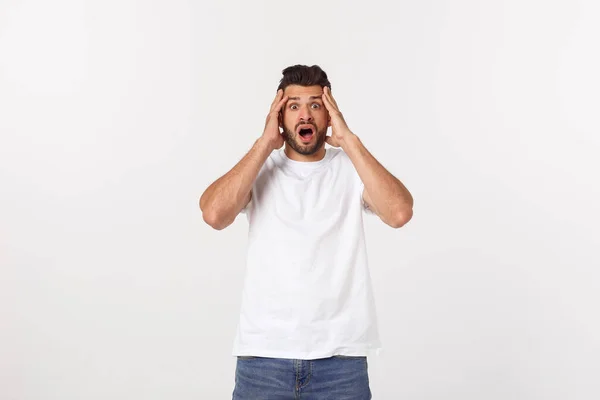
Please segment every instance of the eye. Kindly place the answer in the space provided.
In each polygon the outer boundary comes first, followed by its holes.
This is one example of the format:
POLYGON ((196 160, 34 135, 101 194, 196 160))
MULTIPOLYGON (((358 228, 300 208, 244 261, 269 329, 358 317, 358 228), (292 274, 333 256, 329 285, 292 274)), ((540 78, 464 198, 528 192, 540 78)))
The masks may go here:
POLYGON ((294 104, 289 107, 289 108, 293 110, 294 110, 298 108, 298 106, 294 104))
POLYGON ((312 108, 316 109, 320 108, 320 104, 316 103, 313 103, 312 106, 312 108))

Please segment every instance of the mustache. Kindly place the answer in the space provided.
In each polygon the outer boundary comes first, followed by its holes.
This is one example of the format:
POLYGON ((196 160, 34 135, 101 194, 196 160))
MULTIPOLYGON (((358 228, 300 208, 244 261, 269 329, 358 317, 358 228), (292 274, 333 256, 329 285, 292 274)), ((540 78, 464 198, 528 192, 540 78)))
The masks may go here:
POLYGON ((300 121, 295 127, 294 129, 297 130, 297 128, 301 125, 310 125, 314 127, 315 129, 315 131, 317 131, 317 127, 314 123, 310 122, 308 122, 300 121))

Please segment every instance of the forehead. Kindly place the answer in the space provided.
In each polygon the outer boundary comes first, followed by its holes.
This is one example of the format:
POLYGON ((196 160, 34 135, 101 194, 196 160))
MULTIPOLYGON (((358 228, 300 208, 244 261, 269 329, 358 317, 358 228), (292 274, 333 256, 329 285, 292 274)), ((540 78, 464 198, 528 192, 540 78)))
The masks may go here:
POLYGON ((302 99, 306 98, 307 100, 311 96, 321 96, 323 93, 323 88, 319 85, 308 86, 292 85, 288 85, 284 91, 284 95, 290 97, 299 97, 302 99))

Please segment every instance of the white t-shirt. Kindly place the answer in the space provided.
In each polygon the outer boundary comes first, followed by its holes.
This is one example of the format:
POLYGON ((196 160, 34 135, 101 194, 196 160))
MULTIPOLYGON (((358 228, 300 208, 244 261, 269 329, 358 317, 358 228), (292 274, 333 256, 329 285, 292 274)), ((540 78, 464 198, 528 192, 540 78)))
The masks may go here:
POLYGON ((371 280, 368 266, 363 224, 363 212, 369 212, 362 199, 363 183, 346 153, 338 148, 327 148, 324 158, 315 162, 300 162, 289 159, 282 148, 270 155, 260 170, 252 190, 252 199, 243 211, 249 220, 248 252, 239 323, 233 346, 233 355, 297 359, 315 359, 341 355, 370 355, 373 351, 378 353, 381 347, 371 280))

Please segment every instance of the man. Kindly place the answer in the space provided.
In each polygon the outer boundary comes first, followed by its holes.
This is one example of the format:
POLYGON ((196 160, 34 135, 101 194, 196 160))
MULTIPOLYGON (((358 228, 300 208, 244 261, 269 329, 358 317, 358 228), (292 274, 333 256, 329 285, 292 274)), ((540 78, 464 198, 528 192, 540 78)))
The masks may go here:
POLYGON ((362 400, 371 398, 367 368, 367 355, 381 348, 366 252, 363 225, 363 212, 373 213, 391 227, 400 228, 412 218, 413 199, 409 191, 368 152, 357 135, 349 129, 332 95, 328 77, 320 67, 296 65, 284 69, 278 90, 267 117, 264 131, 241 161, 207 188, 199 200, 204 220, 215 229, 223 229, 232 223, 239 213, 246 213, 249 223, 247 262, 240 317, 233 352, 237 359, 233 399, 334 399, 362 400), (328 127, 332 128, 331 136, 327 136, 328 127))

